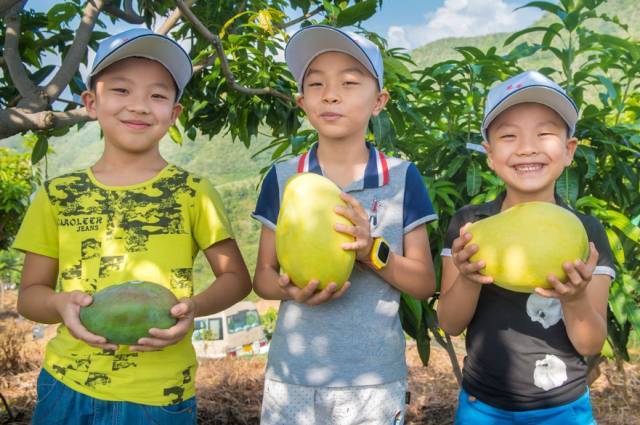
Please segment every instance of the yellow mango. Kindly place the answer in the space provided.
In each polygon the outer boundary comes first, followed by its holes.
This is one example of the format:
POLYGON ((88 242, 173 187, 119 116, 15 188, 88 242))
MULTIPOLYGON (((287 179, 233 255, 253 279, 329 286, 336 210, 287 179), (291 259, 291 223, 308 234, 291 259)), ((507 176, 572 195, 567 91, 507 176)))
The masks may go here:
POLYGON ((572 262, 578 259, 586 260, 589 252, 589 244, 587 234, 580 220, 571 212, 557 205, 546 202, 529 202, 516 205, 496 215, 478 221, 470 225, 467 229, 473 236, 471 242, 477 244, 479 248, 478 252, 471 257, 472 262, 483 260, 486 266, 479 273, 493 277, 495 284, 513 291, 531 293, 536 287, 551 288, 546 278, 550 274, 556 275, 562 282, 567 282, 567 276, 562 267, 563 262, 572 262))
POLYGON ((344 251, 342 244, 354 241, 353 237, 336 231, 333 225, 338 222, 353 225, 349 220, 335 213, 334 208, 338 205, 347 205, 340 197, 341 189, 330 180, 316 173, 301 173, 290 178, 285 187, 280 207, 275 234, 276 240, 276 251, 279 262, 284 272, 288 274, 293 283, 303 289, 311 280, 320 280, 319 288, 323 289, 331 282, 335 282, 340 288, 348 279, 355 263, 355 251, 344 251))

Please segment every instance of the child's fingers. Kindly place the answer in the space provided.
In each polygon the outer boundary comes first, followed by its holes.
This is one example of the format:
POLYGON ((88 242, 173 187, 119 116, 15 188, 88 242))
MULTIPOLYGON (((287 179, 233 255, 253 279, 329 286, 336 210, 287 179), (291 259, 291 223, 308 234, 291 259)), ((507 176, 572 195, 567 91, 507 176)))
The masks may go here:
POLYGON ((361 216, 367 216, 366 212, 358 200, 354 197, 344 192, 341 192, 340 197, 346 202, 347 202, 356 213, 361 216))
POLYGON ((593 276, 593 270, 595 269, 590 268, 588 264, 586 264, 580 260, 578 260, 573 264, 575 264, 575 268, 580 275, 583 280, 587 282, 590 282, 593 276))
POLYGON ((305 304, 313 306, 324 303, 325 302, 332 298, 333 294, 337 291, 337 286, 335 283, 331 282, 322 290, 314 294, 305 301, 305 304))
POLYGON ((568 280, 567 283, 570 283, 574 285, 579 285, 583 280, 582 276, 580 274, 576 269, 575 265, 574 264, 569 262, 565 262, 563 265, 563 269, 567 275, 568 280))
MULTIPOLYGON (((458 263, 462 263, 469 262, 469 260, 479 249, 478 244, 472 244, 466 246, 462 249, 454 253, 454 260, 458 262, 458 263)), ((484 267, 484 262, 483 265, 484 267)))
POLYGON ((555 275, 552 274, 547 277, 548 282, 552 285, 555 293, 559 296, 563 296, 568 294, 572 291, 571 290, 569 286, 561 282, 555 275))
POLYGON ((357 224, 362 222, 362 216, 359 216, 356 211, 352 208, 347 207, 339 205, 334 208, 335 213, 342 216, 346 218, 353 223, 357 224))
POLYGON ((590 270, 594 270, 596 268, 598 259, 599 259, 599 253, 596 248, 594 243, 590 242, 589 244, 590 252, 587 262, 587 266, 590 270))
POLYGON ((279 278, 278 283, 281 287, 285 287, 289 285, 290 283, 290 277, 287 275, 289 274, 283 273, 285 274, 281 274, 279 278))
POLYGON ((357 235, 357 227, 354 225, 347 225, 343 223, 335 223, 334 225, 334 229, 339 232, 342 233, 347 234, 354 237, 354 239, 357 235))
POLYGON ((538 288, 540 287, 534 289, 535 293, 541 296, 548 298, 559 298, 559 294, 554 290, 543 288, 538 288))
POLYGON ((346 281, 340 289, 333 294, 332 299, 335 299, 339 298, 347 291, 351 284, 349 281, 346 281))
POLYGON ((301 302, 303 303, 313 296, 320 282, 317 280, 311 280, 305 287, 301 289, 290 284, 290 288, 293 290, 292 295, 297 302, 301 302))
POLYGON ((366 247, 367 245, 367 241, 362 239, 356 241, 342 244, 341 246, 343 250, 350 250, 357 251, 362 249, 366 247))
POLYGON ((84 307, 90 305, 92 302, 92 297, 88 294, 81 291, 72 291, 70 294, 70 299, 71 303, 84 307))

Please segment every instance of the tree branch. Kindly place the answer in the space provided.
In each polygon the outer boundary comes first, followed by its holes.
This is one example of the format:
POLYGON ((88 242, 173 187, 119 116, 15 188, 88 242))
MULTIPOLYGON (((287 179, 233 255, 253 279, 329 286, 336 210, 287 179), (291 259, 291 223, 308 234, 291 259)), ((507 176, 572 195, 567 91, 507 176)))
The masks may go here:
MULTIPOLYGON (((182 15, 182 13, 179 8, 175 8, 172 13, 164 22, 160 28, 155 32, 159 34, 165 35, 175 26, 182 15)), ((184 1, 185 5, 189 7, 193 4, 193 0, 184 1)))
POLYGON ((0 0, 0 17, 3 17, 9 12, 11 8, 21 1, 22 0, 0 0))
POLYGON ((132 0, 125 0, 124 11, 120 9, 115 5, 110 3, 104 6, 104 12, 112 16, 123 20, 129 23, 138 25, 144 23, 144 18, 136 13, 133 9, 132 4, 132 0))
POLYGON ((5 35, 4 58, 12 80, 16 88, 23 98, 32 97, 38 89, 29 78, 28 73, 19 54, 19 50, 20 18, 19 13, 27 2, 23 0, 14 4, 5 16, 5 25, 6 23, 5 35))
POLYGON ((217 54, 220 59, 221 69, 229 86, 234 90, 249 95, 271 95, 279 98, 287 102, 292 102, 293 100, 290 96, 268 87, 264 88, 251 88, 243 86, 236 81, 234 76, 229 67, 222 43, 219 37, 209 31, 182 0, 177 0, 176 3, 182 13, 191 23, 200 34, 208 41, 213 44, 217 54))
POLYGON ((21 108, 11 108, 0 111, 0 140, 25 131, 34 131, 65 127, 92 120, 84 107, 74 109, 67 111, 43 111, 34 113, 28 110, 21 108))
POLYGON ((104 6, 105 0, 88 1, 83 12, 81 22, 76 32, 75 38, 72 44, 63 60, 60 68, 45 89, 50 103, 56 100, 69 83, 78 69, 79 65, 86 54, 88 44, 92 34, 94 26, 100 12, 104 6))
POLYGON ((285 29, 289 27, 297 24, 323 11, 325 7, 321 5, 315 9, 297 18, 279 25, 277 27, 281 29, 285 29))

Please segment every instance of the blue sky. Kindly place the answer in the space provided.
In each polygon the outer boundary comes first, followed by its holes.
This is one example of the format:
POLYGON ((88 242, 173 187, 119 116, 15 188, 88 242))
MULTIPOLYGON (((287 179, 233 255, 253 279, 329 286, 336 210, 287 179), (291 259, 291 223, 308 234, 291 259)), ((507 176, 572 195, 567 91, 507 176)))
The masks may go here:
MULTIPOLYGON (((526 9, 513 13, 515 8, 526 3, 526 0, 384 0, 382 9, 362 25, 367 29, 383 35, 393 47, 415 48, 437 39, 447 37, 472 36, 505 31, 512 31, 530 26, 541 14, 535 9, 526 9)), ((32 0, 27 3, 27 7, 42 11, 48 10, 53 2, 49 0, 32 0)), ((128 24, 120 23, 109 30, 115 32, 129 28, 128 24)))

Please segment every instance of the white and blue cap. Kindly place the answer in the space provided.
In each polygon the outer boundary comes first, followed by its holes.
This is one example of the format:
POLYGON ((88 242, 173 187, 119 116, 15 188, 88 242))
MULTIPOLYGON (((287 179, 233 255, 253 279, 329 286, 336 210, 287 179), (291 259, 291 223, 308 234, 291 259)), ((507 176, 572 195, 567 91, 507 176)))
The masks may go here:
POLYGON ((569 129, 569 136, 573 136, 579 113, 576 105, 561 86, 539 72, 533 71, 526 71, 511 78, 494 87, 489 91, 484 112, 484 117, 481 130, 485 141, 488 141, 487 129, 491 123, 497 116, 508 108, 517 104, 530 102, 543 104, 556 111, 566 123, 569 129))
POLYGON ((91 70, 86 82, 88 88, 91 84, 91 78, 109 66, 118 61, 130 57, 141 57, 157 61, 166 68, 173 78, 178 89, 177 100, 181 97, 185 87, 192 75, 193 71, 191 60, 186 52, 178 43, 163 35, 155 33, 145 28, 135 28, 114 35, 100 42, 91 70))
POLYGON ((305 74, 310 63, 319 55, 326 52, 340 52, 350 55, 360 62, 377 80, 379 89, 383 90, 383 62, 380 50, 377 45, 359 34, 348 32, 332 27, 324 25, 311 25, 303 28, 290 37, 285 49, 285 60, 301 91, 305 74))

